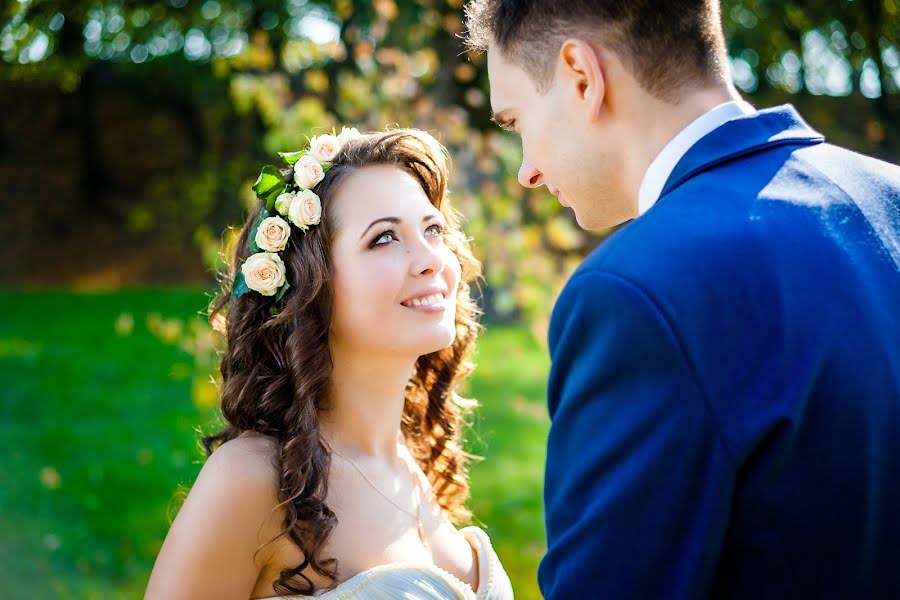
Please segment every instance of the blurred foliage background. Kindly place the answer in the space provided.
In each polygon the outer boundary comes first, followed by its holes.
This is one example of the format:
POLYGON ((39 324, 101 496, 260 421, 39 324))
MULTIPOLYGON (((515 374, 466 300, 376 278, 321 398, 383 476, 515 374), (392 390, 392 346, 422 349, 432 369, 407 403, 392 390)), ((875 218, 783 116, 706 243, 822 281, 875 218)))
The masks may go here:
MULTIPOLYGON (((217 264, 221 234, 254 200, 248 185, 276 151, 300 147, 307 137, 345 123, 376 130, 390 125, 415 126, 434 132, 454 155, 454 196, 486 267, 486 309, 491 316, 529 319, 540 332, 556 289, 581 256, 603 237, 581 233, 545 190, 524 191, 514 181, 519 162, 518 144, 491 124, 484 56, 465 52, 461 44, 463 0, 271 0, 33 1, 7 2, 0 32, 0 110, 4 116, 0 142, 0 185, 5 209, 0 231, 20 260, 0 264, 0 282, 115 287, 136 283, 206 283, 217 264)), ((723 7, 737 86, 761 107, 789 101, 834 142, 891 160, 900 154, 900 47, 900 0, 840 0, 826 3, 773 0, 730 0, 723 7)))
MULTIPOLYGON (((488 328, 471 391, 484 404, 470 442, 490 459, 473 468, 474 509, 494 535, 521 598, 538 598, 533 572, 543 549, 540 490, 546 420, 543 393, 546 360, 539 346, 554 297, 577 262, 609 232, 584 233, 544 190, 523 190, 515 180, 520 158, 518 142, 491 124, 484 56, 466 52, 461 44, 463 0, 133 0, 12 0, 0 10, 0 234, 12 259, 0 262, 0 376, 5 383, 0 410, 0 591, 4 597, 139 597, 167 525, 166 509, 178 484, 190 484, 199 468, 195 427, 215 424, 214 342, 199 316, 220 264, 221 243, 255 200, 249 186, 276 151, 300 148, 308 136, 346 124, 369 130, 395 125, 432 131, 454 156, 452 195, 486 269, 482 297, 488 328)), ((759 108, 789 101, 831 141, 896 163, 900 154, 900 0, 835 0, 827 3, 771 0, 724 0, 723 13, 736 85, 759 108)))

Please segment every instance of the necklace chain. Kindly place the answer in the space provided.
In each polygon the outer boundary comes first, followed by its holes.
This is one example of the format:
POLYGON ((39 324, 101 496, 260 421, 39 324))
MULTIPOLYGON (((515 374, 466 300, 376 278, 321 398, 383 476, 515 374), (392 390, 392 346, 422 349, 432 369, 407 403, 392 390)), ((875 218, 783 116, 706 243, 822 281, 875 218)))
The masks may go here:
POLYGON ((370 486, 383 497, 401 511, 416 520, 419 537, 424 546, 428 549, 428 543, 421 515, 421 499, 419 496, 418 491, 420 484, 417 477, 412 473, 416 491, 416 512, 415 514, 407 510, 386 494, 379 488, 353 460, 331 447, 332 452, 350 463, 370 486))

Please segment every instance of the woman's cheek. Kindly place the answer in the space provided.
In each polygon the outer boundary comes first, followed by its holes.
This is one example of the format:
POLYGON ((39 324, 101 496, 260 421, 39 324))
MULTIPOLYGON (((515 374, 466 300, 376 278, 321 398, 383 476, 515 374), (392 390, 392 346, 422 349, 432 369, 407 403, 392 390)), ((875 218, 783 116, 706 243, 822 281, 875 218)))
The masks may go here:
POLYGON ((354 283, 357 298, 363 303, 367 304, 367 310, 376 314, 385 315, 384 311, 389 309, 399 301, 399 297, 404 289, 404 278, 406 274, 406 266, 398 262, 395 258, 382 253, 382 256, 373 256, 370 260, 360 263, 354 283))
POLYGON ((447 280, 448 286, 455 290, 458 285, 461 277, 461 266, 458 258, 454 252, 449 248, 445 246, 446 257, 445 260, 445 273, 448 273, 447 280))

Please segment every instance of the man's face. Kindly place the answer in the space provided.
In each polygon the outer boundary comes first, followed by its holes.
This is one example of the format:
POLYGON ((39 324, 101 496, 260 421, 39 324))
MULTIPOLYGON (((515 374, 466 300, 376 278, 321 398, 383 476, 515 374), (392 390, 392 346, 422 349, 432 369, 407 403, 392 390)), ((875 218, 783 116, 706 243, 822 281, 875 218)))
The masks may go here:
POLYGON ((621 191, 621 152, 617 152, 609 123, 603 119, 590 119, 576 73, 559 65, 547 91, 539 91, 533 79, 526 71, 496 49, 488 51, 488 71, 494 120, 502 127, 521 136, 523 158, 517 179, 523 186, 533 188, 543 185, 558 198, 561 206, 573 208, 578 224, 584 229, 593 230, 611 227, 633 217, 634 206, 621 191))

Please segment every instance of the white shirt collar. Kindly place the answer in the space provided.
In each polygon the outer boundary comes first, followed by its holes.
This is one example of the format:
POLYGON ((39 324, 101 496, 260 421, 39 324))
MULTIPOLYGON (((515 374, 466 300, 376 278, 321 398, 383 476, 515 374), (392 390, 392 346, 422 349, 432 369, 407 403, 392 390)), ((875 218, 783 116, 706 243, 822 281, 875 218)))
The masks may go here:
POLYGON ((638 200, 639 215, 646 213, 658 200, 667 181, 677 164, 692 146, 702 138, 726 122, 738 117, 755 113, 757 111, 746 101, 731 101, 719 105, 697 118, 673 138, 663 149, 650 165, 641 183, 638 200))

